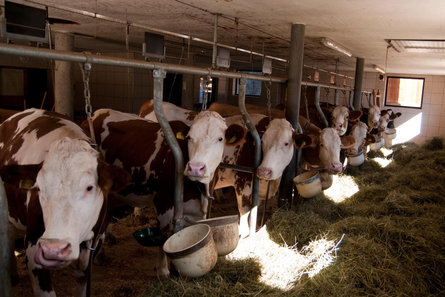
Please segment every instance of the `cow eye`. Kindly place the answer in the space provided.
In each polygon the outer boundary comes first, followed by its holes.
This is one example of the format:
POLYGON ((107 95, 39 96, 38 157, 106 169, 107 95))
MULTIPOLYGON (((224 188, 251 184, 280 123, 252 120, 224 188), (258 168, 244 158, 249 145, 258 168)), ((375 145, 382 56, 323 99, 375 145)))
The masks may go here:
POLYGON ((190 140, 191 139, 189 135, 188 134, 185 138, 186 140, 190 140))
POLYGON ((223 137, 219 137, 218 140, 219 142, 223 141, 223 137))
POLYGON ((290 144, 287 142, 283 145, 288 146, 290 144))
POLYGON ((324 147, 324 144, 322 143, 320 143, 320 147, 324 147))
POLYGON ((86 191, 88 192, 92 191, 94 187, 92 185, 88 185, 90 186, 87 186, 86 191))

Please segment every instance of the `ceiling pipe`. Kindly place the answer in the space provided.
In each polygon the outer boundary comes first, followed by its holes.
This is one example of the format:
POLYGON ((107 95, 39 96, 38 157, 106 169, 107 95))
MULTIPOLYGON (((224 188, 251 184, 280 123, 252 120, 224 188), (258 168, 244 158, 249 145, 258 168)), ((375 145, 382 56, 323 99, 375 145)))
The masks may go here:
POLYGON ((212 61, 212 69, 216 69, 217 49, 217 41, 218 23, 218 14, 215 14, 214 17, 214 25, 213 42, 212 61))

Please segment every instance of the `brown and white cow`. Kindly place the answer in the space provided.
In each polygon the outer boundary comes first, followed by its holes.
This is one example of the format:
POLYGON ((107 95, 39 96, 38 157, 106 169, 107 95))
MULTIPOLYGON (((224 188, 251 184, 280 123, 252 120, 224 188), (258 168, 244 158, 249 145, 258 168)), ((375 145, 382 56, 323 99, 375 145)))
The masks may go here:
MULTIPOLYGON (((182 108, 174 104, 167 102, 163 102, 162 106, 165 117, 170 121, 180 121, 184 122, 187 126, 191 126, 195 117, 199 112, 195 111, 182 108)), ((158 121, 154 112, 154 101, 151 99, 144 102, 140 107, 139 116, 151 121, 156 122, 158 121)))
POLYGON ((4 181, 8 203, 11 240, 16 230, 25 230, 27 266, 35 296, 55 296, 51 282, 49 269, 64 267, 70 265, 76 270, 77 294, 83 297, 86 293, 87 268, 90 256, 90 248, 95 248, 98 236, 103 233, 108 222, 107 209, 110 205, 111 194, 127 183, 130 177, 122 170, 109 165, 100 159, 100 154, 90 146, 91 142, 79 126, 59 114, 37 109, 31 109, 15 114, 0 125, 0 174, 4 181))
MULTIPOLYGON (((100 149, 103 153, 107 162, 121 167, 131 174, 132 182, 124 189, 120 193, 128 204, 139 207, 146 206, 153 201, 155 205, 160 227, 172 231, 174 226, 173 218, 174 212, 175 169, 174 156, 163 135, 160 125, 135 115, 109 109, 99 109, 94 112, 93 123, 96 138, 100 149)), ((180 121, 172 121, 170 124, 187 163, 184 174, 190 178, 184 178, 183 212, 185 217, 194 221, 205 218, 207 211, 207 191, 201 184, 208 184, 213 177, 215 171, 221 160, 225 142, 227 126, 224 119, 215 112, 204 111, 200 113, 195 117, 191 127, 180 121)), ((169 272, 165 262, 161 261, 157 266, 157 273, 165 277, 169 272)))

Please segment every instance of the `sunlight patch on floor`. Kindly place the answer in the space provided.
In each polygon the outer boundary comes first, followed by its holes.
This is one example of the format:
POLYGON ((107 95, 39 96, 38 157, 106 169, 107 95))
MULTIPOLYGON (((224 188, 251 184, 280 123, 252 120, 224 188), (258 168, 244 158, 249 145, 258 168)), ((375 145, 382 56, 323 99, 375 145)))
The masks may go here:
POLYGON ((324 195, 329 199, 337 203, 339 203, 349 198, 353 195, 359 191, 359 188, 352 177, 347 175, 333 175, 333 182, 332 186, 324 191, 324 195))
POLYGON ((337 255, 338 247, 341 241, 336 242, 332 240, 327 240, 325 236, 315 240, 298 250, 296 244, 293 246, 281 246, 271 240, 265 226, 255 234, 239 241, 237 248, 225 258, 229 260, 237 260, 241 259, 252 258, 259 262, 262 268, 261 281, 267 285, 281 289, 288 289, 306 273, 310 278, 314 276, 322 270, 332 264, 337 255))

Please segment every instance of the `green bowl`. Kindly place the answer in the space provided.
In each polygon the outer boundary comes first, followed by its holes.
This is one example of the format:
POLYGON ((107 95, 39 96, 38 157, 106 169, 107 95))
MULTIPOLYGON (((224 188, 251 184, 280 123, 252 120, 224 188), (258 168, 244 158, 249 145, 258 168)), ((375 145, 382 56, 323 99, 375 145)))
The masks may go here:
POLYGON ((152 247, 158 246, 162 246, 166 240, 166 239, 162 234, 159 228, 150 228, 146 228, 140 229, 134 232, 133 235, 137 242, 143 246, 152 247))

